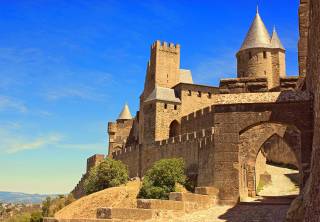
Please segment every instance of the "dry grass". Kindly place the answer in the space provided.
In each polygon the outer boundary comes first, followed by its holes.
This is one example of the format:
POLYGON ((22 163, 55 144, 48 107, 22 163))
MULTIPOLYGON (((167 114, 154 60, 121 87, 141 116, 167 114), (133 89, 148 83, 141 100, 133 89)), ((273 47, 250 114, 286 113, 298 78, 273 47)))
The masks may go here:
POLYGON ((62 209, 55 214, 55 218, 59 219, 88 218, 96 218, 96 212, 97 208, 106 207, 111 207, 132 208, 136 207, 136 197, 139 191, 140 186, 141 182, 138 180, 134 181, 130 181, 125 185, 118 187, 109 188, 89 195, 81 198, 67 206, 62 209))

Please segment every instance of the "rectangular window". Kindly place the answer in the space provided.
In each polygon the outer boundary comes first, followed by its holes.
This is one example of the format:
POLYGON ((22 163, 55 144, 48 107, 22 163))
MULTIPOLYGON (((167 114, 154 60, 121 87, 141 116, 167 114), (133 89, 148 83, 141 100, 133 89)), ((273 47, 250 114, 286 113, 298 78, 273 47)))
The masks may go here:
POLYGON ((174 110, 177 110, 177 105, 174 105, 174 110))
POLYGON ((201 91, 198 91, 198 97, 201 97, 201 91))
POLYGON ((188 96, 191 96, 192 94, 191 90, 188 90, 188 96))
POLYGON ((208 98, 211 99, 212 95, 210 91, 208 94, 208 98))
POLYGON ((164 109, 167 109, 167 104, 164 104, 164 109))
POLYGON ((267 58, 267 54, 265 50, 263 53, 263 58, 266 59, 267 58))
POLYGON ((253 58, 252 57, 252 53, 250 51, 249 53, 249 59, 253 58))

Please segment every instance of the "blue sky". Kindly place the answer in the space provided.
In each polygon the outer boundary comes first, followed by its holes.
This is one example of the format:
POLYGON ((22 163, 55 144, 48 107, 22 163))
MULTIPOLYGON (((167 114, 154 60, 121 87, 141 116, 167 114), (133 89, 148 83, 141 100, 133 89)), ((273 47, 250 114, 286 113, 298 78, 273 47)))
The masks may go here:
POLYGON ((275 24, 281 39, 287 50, 287 74, 298 75, 297 58, 298 24, 298 0, 194 1, 123 1, 93 0, 89 1, 69 0, 38 0, 0 0, 0 7, 0 172, 0 190, 36 193, 65 193, 70 191, 78 181, 85 170, 86 158, 94 154, 107 152, 107 122, 115 119, 126 101, 134 114, 137 110, 139 96, 142 90, 146 66, 150 51, 150 45, 157 39, 181 44, 181 67, 192 70, 194 81, 201 84, 217 85, 220 78, 236 77, 236 63, 235 56, 255 15, 257 2, 260 13, 270 33, 275 24))

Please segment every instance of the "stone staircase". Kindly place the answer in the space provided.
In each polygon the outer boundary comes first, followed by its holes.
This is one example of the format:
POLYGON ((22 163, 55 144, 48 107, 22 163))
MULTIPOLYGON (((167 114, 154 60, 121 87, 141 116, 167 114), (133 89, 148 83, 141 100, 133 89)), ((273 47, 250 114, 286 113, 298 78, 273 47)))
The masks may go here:
POLYGON ((97 219, 108 219, 111 221, 115 221, 119 220, 124 221, 144 221, 154 219, 171 219, 175 217, 184 215, 184 214, 209 208, 214 206, 217 202, 218 190, 212 187, 197 187, 194 193, 190 193, 172 192, 169 196, 169 200, 143 199, 137 199, 137 208, 101 208, 97 209, 97 219))
POLYGON ((66 219, 44 218, 43 222, 118 222, 145 221, 155 219, 169 220, 183 215, 189 213, 210 208, 214 206, 217 202, 218 190, 213 187, 198 187, 195 189, 195 193, 191 193, 173 192, 169 194, 169 200, 147 199, 137 199, 137 208, 114 208, 110 207, 106 208, 97 208, 96 219, 66 219))

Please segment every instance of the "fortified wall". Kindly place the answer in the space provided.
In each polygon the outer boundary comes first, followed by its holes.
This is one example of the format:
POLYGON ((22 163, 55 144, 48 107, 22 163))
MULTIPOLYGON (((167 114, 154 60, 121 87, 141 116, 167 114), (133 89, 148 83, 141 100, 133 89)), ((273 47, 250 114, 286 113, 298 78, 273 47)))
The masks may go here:
MULTIPOLYGON (((232 204, 237 203, 241 198, 256 196, 256 185, 260 181, 256 172, 264 172, 265 157, 260 155, 265 145, 273 142, 269 138, 278 137, 287 144, 297 164, 300 174, 300 184, 301 188, 305 187, 310 173, 313 131, 313 117, 312 94, 316 94, 313 81, 308 80, 310 91, 302 91, 305 86, 302 78, 294 77, 286 77, 285 68, 285 50, 276 31, 270 36, 258 12, 254 20, 242 46, 237 54, 238 64, 238 78, 221 80, 219 87, 206 86, 194 84, 192 80, 191 71, 180 69, 180 45, 169 44, 158 41, 151 46, 151 53, 147 68, 144 91, 140 97, 140 108, 135 119, 131 115, 126 106, 115 123, 110 123, 108 128, 110 145, 109 156, 123 162, 128 165, 130 177, 142 177, 155 161, 165 158, 180 157, 185 160, 187 173, 195 182, 197 186, 209 186, 219 190, 219 201, 232 204)), ((272 146, 278 153, 282 152, 278 141, 272 146)), ((315 108, 316 118, 319 109, 315 108)), ((299 60, 303 60, 303 56, 299 56, 299 60)))
POLYGON ((101 154, 95 154, 87 159, 87 162, 86 173, 82 175, 81 179, 80 180, 75 187, 71 192, 74 198, 78 199, 85 195, 86 194, 84 188, 84 183, 88 176, 91 169, 98 165, 105 157, 105 155, 101 154))
POLYGON ((198 184, 203 184, 210 183, 209 178, 204 176, 207 174, 213 174, 212 168, 208 167, 208 164, 213 164, 212 160, 213 150, 213 137, 214 131, 212 127, 208 129, 204 129, 198 132, 188 133, 174 137, 145 146, 139 145, 125 148, 125 149, 112 153, 112 157, 117 160, 120 160, 127 165, 128 165, 130 178, 144 175, 149 168, 158 160, 165 158, 183 158, 186 163, 187 174, 190 176, 197 175, 198 184))
POLYGON ((307 89, 312 93, 314 100, 313 99, 314 119, 314 131, 311 172, 309 186, 306 190, 306 194, 303 198, 306 213, 304 217, 304 221, 309 222, 317 221, 320 217, 320 209, 319 211, 320 201, 319 185, 320 183, 320 92, 320 40, 319 36, 320 30, 320 4, 319 0, 300 0, 300 31, 299 54, 299 62, 302 77, 306 75, 307 85, 307 89))

